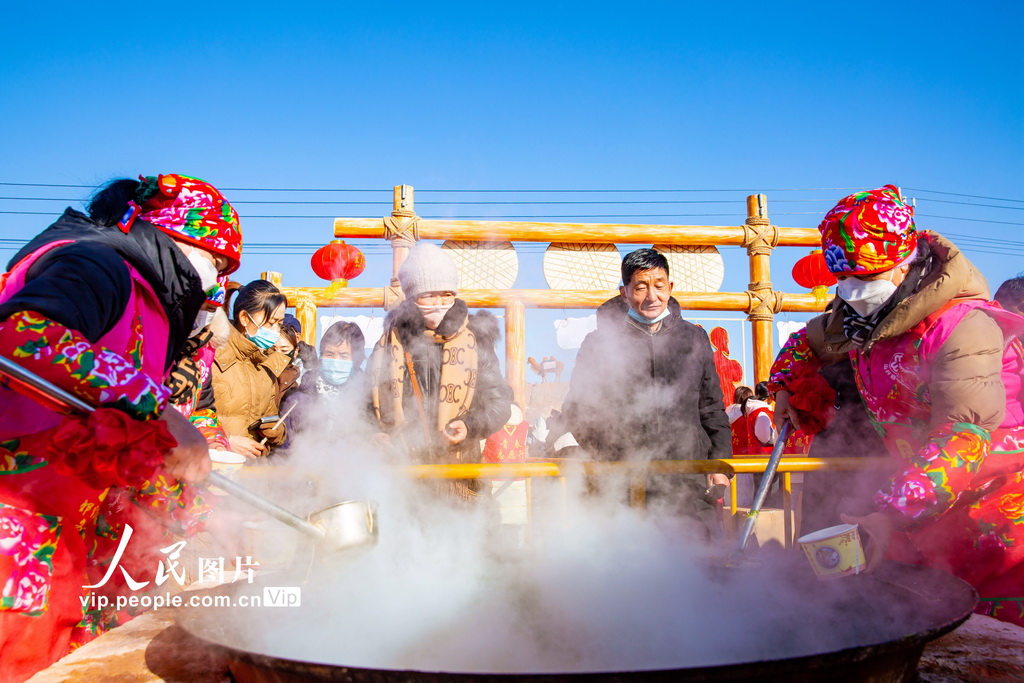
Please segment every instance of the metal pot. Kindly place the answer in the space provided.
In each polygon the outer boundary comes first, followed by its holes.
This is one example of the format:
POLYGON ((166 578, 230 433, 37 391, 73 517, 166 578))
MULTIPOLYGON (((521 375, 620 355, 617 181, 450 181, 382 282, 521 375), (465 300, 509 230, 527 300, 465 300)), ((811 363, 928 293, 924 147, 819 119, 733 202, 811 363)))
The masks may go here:
MULTIPOLYGON (((956 628, 969 617, 977 601, 977 593, 964 581, 936 569, 886 562, 878 572, 823 583, 798 573, 792 577, 792 584, 807 585, 805 610, 825 609, 839 601, 852 607, 849 618, 862 621, 864 626, 843 635, 809 654, 794 643, 793 652, 780 651, 772 660, 742 661, 720 665, 689 667, 682 661, 677 668, 639 671, 585 671, 562 673, 506 673, 383 669, 284 658, 249 648, 237 634, 225 628, 223 612, 193 610, 180 616, 178 624, 225 656, 234 679, 239 683, 298 681, 333 681, 386 683, 411 681, 489 683, 572 681, 761 681, 765 680, 818 681, 833 683, 871 681, 877 683, 915 680, 917 664, 926 643, 956 628)), ((297 613, 288 613, 297 628, 308 628, 312 633, 332 627, 329 623, 311 624, 297 613)), ((763 581, 762 571, 731 570, 728 580, 763 581)), ((745 637, 743 605, 734 610, 737 638, 745 637)), ((280 622, 281 610, 271 610, 275 628, 292 628, 280 622)), ((359 618, 339 610, 335 619, 359 618)), ((247 612, 244 619, 257 615, 247 612)))

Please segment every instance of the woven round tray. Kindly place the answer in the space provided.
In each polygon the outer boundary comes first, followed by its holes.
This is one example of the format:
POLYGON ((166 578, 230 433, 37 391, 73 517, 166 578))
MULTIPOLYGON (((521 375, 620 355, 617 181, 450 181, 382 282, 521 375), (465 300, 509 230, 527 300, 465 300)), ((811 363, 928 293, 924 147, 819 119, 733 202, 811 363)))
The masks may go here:
POLYGON ((621 280, 621 258, 617 249, 613 244, 567 243, 551 243, 545 252, 543 260, 543 272, 548 286, 553 289, 610 290, 617 288, 621 280))
POLYGON ((723 282, 725 269, 723 260, 717 248, 712 246, 653 245, 654 249, 664 254, 669 263, 670 275, 675 291, 702 292, 714 292, 719 290, 723 282))
POLYGON ((511 242, 458 241, 449 240, 443 243, 442 247, 454 261, 460 273, 460 289, 509 289, 514 285, 518 272, 518 257, 511 242))

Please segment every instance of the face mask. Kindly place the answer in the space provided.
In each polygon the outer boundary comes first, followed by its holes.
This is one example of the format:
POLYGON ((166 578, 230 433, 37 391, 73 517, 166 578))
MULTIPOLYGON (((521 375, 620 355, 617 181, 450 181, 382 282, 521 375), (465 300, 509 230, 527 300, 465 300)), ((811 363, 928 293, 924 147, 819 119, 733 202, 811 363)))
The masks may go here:
POLYGON ((246 337, 255 343, 260 349, 265 350, 269 349, 275 345, 280 336, 280 332, 261 326, 257 328, 256 333, 251 335, 246 332, 246 337))
POLYGON ((200 310, 192 327, 193 334, 205 329, 209 325, 213 318, 214 314, 212 311, 204 310, 200 310))
POLYGON ((666 306, 662 313, 657 316, 653 319, 649 319, 636 312, 630 307, 628 310, 629 317, 638 322, 645 325, 652 325, 665 319, 670 315, 670 310, 668 306, 666 306))
POLYGON ((867 281, 860 280, 854 277, 849 277, 837 283, 837 295, 846 302, 862 317, 869 316, 883 306, 892 296, 897 288, 891 281, 882 279, 867 281))
POLYGON ((416 305, 423 316, 429 329, 436 329, 444 317, 447 312, 451 309, 454 304, 442 305, 421 305, 417 303, 416 305))
POLYGON ((218 273, 216 266, 201 254, 194 246, 191 251, 187 254, 187 258, 200 277, 201 285, 204 292, 211 290, 218 285, 217 281, 218 273))
POLYGON ((347 381, 350 375, 354 364, 352 360, 329 358, 323 358, 321 361, 321 375, 326 382, 334 386, 341 386, 347 381))

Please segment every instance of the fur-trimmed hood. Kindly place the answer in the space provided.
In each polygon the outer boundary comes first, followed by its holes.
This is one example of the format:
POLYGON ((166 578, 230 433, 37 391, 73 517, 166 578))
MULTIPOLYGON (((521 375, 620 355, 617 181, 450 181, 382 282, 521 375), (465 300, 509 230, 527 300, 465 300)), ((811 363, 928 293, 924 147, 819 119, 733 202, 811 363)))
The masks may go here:
MULTIPOLYGON (((457 332, 465 322, 478 341, 491 350, 496 349, 500 333, 499 325, 495 316, 487 311, 479 311, 471 315, 464 300, 456 299, 454 304, 434 331, 443 336, 450 336, 457 332)), ((384 325, 385 333, 393 329, 397 332, 403 344, 414 338, 420 337, 427 327, 422 315, 413 300, 406 299, 387 314, 384 325)))
MULTIPOLYGON (((898 304, 879 324, 872 335, 866 348, 870 348, 875 342, 904 334, 952 299, 989 299, 988 283, 981 273, 953 243, 931 231, 922 231, 921 239, 926 241, 936 262, 912 294, 898 304)), ((846 353, 852 346, 843 329, 843 306, 833 305, 832 310, 808 322, 808 338, 814 348, 824 347, 825 355, 846 353)))

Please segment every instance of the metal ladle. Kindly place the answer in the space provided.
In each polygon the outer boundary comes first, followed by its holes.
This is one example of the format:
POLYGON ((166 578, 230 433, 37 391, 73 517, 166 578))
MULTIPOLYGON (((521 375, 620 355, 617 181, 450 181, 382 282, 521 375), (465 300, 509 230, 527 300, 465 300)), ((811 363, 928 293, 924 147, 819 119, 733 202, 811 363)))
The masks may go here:
POLYGON ((752 502, 742 531, 740 535, 735 553, 739 554, 743 552, 756 523, 758 514, 766 498, 782 456, 786 442, 792 429, 791 421, 785 420, 777 436, 775 445, 766 466, 762 480, 752 502))
MULTIPOLYGON (((244 487, 218 472, 212 470, 206 477, 207 482, 216 486, 305 535, 323 543, 335 551, 376 544, 379 536, 376 520, 376 505, 369 501, 356 500, 343 502, 311 514, 307 520, 244 487)), ((41 395, 72 412, 87 414, 95 411, 96 407, 4 357, 0 355, 0 373, 33 391, 25 394, 37 400, 41 395)))

